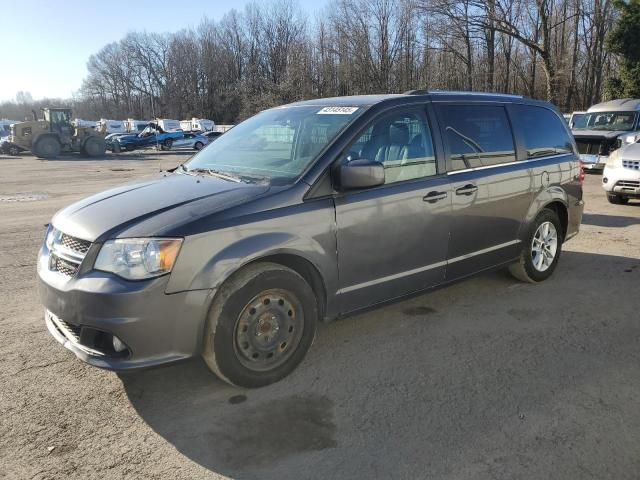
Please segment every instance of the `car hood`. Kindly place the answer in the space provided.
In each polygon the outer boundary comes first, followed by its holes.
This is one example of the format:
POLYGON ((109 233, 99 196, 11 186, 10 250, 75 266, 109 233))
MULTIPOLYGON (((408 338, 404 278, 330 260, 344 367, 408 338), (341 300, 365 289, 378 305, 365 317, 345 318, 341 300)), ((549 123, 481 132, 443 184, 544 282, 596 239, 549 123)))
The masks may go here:
POLYGON ((624 146, 618 150, 618 158, 625 160, 640 160, 640 143, 635 143, 628 145, 624 146))
POLYGON ((211 214, 261 195, 269 189, 268 185, 237 183, 215 178, 173 173, 167 173, 111 189, 84 199, 71 205, 57 213, 52 220, 54 227, 72 236, 93 242, 121 236, 126 237, 132 232, 138 236, 150 236, 162 234, 165 228, 196 219, 197 217, 211 214))
POLYGON ((610 139, 614 139, 621 135, 630 132, 628 131, 608 131, 592 129, 575 129, 571 131, 575 139, 586 138, 593 138, 610 139))
POLYGON ((112 140, 116 140, 116 139, 121 143, 130 141, 134 141, 138 139, 138 135, 136 134, 128 134, 122 135, 116 134, 115 136, 110 139, 112 140))
POLYGON ((123 133, 110 133, 105 136, 105 140, 109 140, 114 139, 120 137, 128 136, 130 137, 135 136, 135 134, 123 133))

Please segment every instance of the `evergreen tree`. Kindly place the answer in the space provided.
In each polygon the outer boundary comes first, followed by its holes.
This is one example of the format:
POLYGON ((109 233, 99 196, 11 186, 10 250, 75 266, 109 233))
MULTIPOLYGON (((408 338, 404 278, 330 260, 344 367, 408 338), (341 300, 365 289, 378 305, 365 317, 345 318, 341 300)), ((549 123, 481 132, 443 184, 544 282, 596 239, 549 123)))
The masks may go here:
POLYGON ((622 96, 640 98, 640 0, 614 0, 614 6, 620 15, 614 27, 607 36, 606 42, 609 51, 619 56, 620 66, 620 74, 619 79, 622 84, 622 96))

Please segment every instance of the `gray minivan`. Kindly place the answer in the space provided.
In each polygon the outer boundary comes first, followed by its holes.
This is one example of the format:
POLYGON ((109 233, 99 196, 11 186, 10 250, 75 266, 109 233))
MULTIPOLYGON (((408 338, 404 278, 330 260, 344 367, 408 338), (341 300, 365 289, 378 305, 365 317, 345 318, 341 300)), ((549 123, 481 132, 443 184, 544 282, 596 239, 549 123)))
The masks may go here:
POLYGON ((583 173, 572 136, 558 111, 547 103, 510 95, 414 91, 405 94, 344 97, 304 101, 264 111, 236 126, 178 168, 89 197, 58 212, 48 227, 38 261, 39 289, 50 334, 82 360, 99 367, 119 370, 153 366, 200 355, 219 377, 237 386, 258 387, 282 379, 300 363, 313 341, 318 321, 333 319, 454 282, 486 270, 508 266, 516 278, 533 283, 547 279, 557 266, 563 242, 577 234, 581 220, 583 173))

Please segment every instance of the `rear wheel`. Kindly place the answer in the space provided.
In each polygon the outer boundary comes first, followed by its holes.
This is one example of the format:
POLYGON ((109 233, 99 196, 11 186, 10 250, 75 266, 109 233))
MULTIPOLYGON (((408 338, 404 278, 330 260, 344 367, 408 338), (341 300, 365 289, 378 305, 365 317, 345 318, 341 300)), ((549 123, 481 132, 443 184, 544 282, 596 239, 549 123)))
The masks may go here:
POLYGON ((173 140, 169 138, 169 139, 164 140, 164 141, 161 146, 161 150, 171 150, 173 144, 173 140))
POLYGON ((278 381, 293 371, 303 359, 314 339, 318 313, 315 295, 305 280, 293 270, 278 264, 260 263, 248 267, 239 272, 222 286, 212 305, 205 328, 203 358, 211 370, 222 379, 231 384, 248 388, 260 387, 278 381))
POLYGON ((88 138, 85 142, 83 149, 86 154, 90 157, 95 157, 104 155, 106 151, 106 143, 101 137, 93 136, 88 138))
POLYGON ((17 145, 8 145, 6 148, 7 153, 12 156, 17 156, 19 155, 21 150, 20 149, 17 145))
POLYGON ((612 193, 607 193, 607 198, 609 202, 610 203, 620 205, 625 205, 628 203, 629 199, 618 194, 612 193))
POLYGON ((40 158, 50 159, 54 159, 59 155, 61 150, 61 146, 57 138, 50 136, 46 136, 39 139, 34 146, 33 151, 34 155, 40 158))
POLYGON ((200 150, 204 147, 204 144, 201 142, 196 142, 194 146, 195 150, 199 151, 200 150))
POLYGON ((563 237, 563 229, 556 212, 549 209, 543 209, 530 227, 519 261, 511 265, 509 269, 512 275, 521 281, 533 283, 540 282, 551 276, 556 267, 560 256, 563 237))

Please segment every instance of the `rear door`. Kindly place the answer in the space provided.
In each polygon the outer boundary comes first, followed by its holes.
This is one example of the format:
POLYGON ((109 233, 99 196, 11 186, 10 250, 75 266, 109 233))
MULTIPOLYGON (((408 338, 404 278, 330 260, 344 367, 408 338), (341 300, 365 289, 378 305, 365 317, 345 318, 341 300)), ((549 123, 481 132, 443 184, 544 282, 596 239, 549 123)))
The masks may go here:
POLYGON ((526 163, 517 161, 516 146, 506 106, 498 103, 439 103, 436 107, 447 158, 448 173, 452 189, 452 221, 448 255, 447 280, 459 278, 516 258, 520 251, 519 231, 532 199, 532 188, 530 171, 526 163))
POLYGON ((343 192, 335 198, 337 233, 339 278, 340 287, 338 293, 341 313, 345 313, 424 289, 444 281, 451 209, 451 193, 449 177, 443 172, 442 154, 437 155, 430 124, 424 110, 423 106, 397 109, 373 121, 339 159, 341 163, 363 158, 380 161, 385 167, 385 185, 358 191, 343 192), (439 156, 441 165, 436 162, 439 156))

